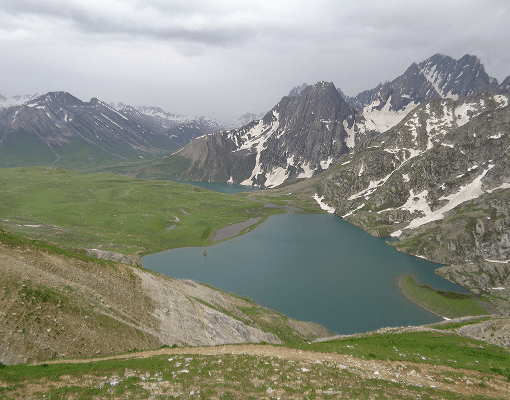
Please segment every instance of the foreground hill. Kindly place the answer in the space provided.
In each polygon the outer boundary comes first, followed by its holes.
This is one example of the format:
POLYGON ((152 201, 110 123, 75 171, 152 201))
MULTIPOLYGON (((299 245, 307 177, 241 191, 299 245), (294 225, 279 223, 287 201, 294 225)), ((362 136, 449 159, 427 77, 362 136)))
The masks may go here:
POLYGON ((299 343, 286 346, 246 345, 163 349, 94 359, 64 360, 37 365, 8 366, 0 370, 0 385, 6 398, 88 398, 93 397, 123 399, 142 398, 234 398, 239 399, 262 398, 298 399, 307 398, 323 399, 336 398, 365 399, 369 398, 442 399, 479 399, 508 398, 510 390, 508 365, 510 361, 510 352, 480 341, 459 337, 457 331, 479 325, 478 321, 457 321, 445 325, 391 329, 316 343, 299 343))
POLYGON ((13 364, 56 358, 71 358, 124 352, 136 349, 158 348, 163 345, 187 346, 261 342, 278 343, 328 335, 328 331, 317 324, 296 321, 258 305, 246 298, 231 295, 191 281, 175 279, 136 267, 95 259, 26 239, 0 231, 0 363, 13 364))

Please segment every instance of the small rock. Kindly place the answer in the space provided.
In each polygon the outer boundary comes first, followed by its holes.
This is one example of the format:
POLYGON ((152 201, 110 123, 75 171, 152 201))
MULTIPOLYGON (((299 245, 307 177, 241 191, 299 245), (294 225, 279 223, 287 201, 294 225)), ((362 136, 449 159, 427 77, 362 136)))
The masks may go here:
POLYGON ((338 391, 336 391, 331 388, 322 392, 325 395, 338 395, 341 393, 338 391))

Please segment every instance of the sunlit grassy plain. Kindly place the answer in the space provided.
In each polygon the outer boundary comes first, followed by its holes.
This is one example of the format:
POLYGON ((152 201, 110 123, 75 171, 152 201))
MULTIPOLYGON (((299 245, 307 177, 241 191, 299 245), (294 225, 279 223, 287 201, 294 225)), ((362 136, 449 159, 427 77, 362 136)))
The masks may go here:
POLYGON ((253 201, 241 196, 217 193, 198 187, 167 181, 148 181, 110 174, 84 175, 76 172, 42 167, 4 169, 0 170, 0 224, 4 229, 44 239, 64 246, 90 248, 99 248, 131 255, 136 254, 142 255, 173 248, 191 246, 201 246, 209 244, 213 232, 223 226, 244 221, 253 217, 262 217, 262 221, 268 216, 284 212, 280 209, 265 208, 262 202, 253 201))

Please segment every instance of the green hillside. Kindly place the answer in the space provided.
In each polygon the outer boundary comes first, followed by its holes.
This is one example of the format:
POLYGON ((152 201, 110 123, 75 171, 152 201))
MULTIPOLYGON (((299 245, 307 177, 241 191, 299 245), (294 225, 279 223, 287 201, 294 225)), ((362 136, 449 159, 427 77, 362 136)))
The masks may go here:
POLYGON ((99 248, 129 255, 141 255, 178 247, 203 245, 208 243, 213 232, 219 228, 229 224, 241 222, 253 217, 266 218, 270 215, 283 212, 278 209, 264 207, 263 203, 246 199, 241 196, 216 193, 202 188, 168 181, 147 181, 109 174, 86 175, 70 171, 39 167, 35 168, 24 168, 2 169, 0 173, 0 227, 9 230, 48 240, 65 246, 89 248, 99 248))

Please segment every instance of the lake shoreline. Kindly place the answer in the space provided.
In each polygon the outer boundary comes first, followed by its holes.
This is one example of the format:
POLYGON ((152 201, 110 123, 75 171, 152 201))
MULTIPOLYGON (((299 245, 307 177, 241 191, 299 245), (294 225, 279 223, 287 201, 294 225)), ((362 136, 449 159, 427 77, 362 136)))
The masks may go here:
POLYGON ((421 308, 441 318, 446 321, 447 320, 449 320, 449 318, 443 316, 429 309, 416 301, 404 292, 401 286, 401 282, 404 277, 407 276, 411 276, 416 282, 416 277, 412 277, 414 276, 409 274, 405 274, 400 276, 397 278, 397 285, 399 292, 403 295, 410 301, 421 308))

